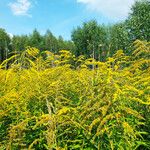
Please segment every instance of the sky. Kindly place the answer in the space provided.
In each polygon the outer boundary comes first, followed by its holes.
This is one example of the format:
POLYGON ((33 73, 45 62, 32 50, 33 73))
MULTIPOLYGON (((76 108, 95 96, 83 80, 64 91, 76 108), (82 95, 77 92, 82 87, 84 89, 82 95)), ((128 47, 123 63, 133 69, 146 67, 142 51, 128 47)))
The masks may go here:
POLYGON ((134 0, 0 0, 0 28, 4 28, 7 33, 14 35, 28 34, 32 32, 35 28, 42 34, 44 34, 48 28, 57 38, 60 35, 67 40, 71 39, 71 34, 72 30, 76 28, 77 26, 81 26, 83 22, 88 21, 94 19, 100 24, 111 24, 125 20, 130 12, 130 7, 134 4, 134 0))

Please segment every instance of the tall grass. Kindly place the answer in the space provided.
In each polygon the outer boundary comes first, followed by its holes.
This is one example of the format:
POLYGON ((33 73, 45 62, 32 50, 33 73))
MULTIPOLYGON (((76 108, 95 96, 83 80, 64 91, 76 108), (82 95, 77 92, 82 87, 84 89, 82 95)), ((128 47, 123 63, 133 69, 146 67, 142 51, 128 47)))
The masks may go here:
POLYGON ((38 49, 29 47, 20 55, 13 56, 9 59, 4 61, 0 67, 0 149, 14 150, 25 149, 50 150, 54 149, 61 150, 72 150, 76 149, 85 150, 117 150, 150 149, 150 76, 149 77, 150 70, 149 66, 150 62, 149 57, 149 43, 138 41, 134 42, 135 50, 132 56, 126 56, 121 49, 111 58, 104 62, 97 62, 92 59, 85 60, 83 56, 76 58, 68 51, 62 50, 58 56, 48 52, 41 54, 38 49), (93 69, 90 69, 92 65, 93 69))

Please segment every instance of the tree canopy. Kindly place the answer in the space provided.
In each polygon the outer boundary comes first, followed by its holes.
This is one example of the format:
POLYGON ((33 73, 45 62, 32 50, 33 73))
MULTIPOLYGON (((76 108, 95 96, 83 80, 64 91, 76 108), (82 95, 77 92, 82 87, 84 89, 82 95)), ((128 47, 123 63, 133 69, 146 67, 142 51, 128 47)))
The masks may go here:
POLYGON ((8 54, 10 51, 10 44, 11 40, 9 36, 6 32, 5 30, 0 28, 0 62, 1 62, 8 58, 8 54))

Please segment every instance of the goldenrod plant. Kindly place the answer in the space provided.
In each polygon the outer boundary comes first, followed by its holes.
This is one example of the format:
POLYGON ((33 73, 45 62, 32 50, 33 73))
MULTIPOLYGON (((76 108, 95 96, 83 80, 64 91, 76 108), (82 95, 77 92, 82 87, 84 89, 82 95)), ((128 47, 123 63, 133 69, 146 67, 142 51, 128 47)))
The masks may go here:
POLYGON ((121 49, 112 57, 105 62, 99 62, 92 59, 86 60, 83 55, 77 58, 68 51, 64 50, 60 51, 60 55, 56 55, 46 50, 43 56, 38 49, 29 47, 22 53, 13 56, 1 63, 0 68, 0 150, 20 150, 25 149, 34 150, 74 150, 76 149, 83 150, 145 150, 150 149, 150 74, 150 60, 149 58, 150 46, 148 42, 137 41, 134 43, 135 49, 132 56, 126 56, 121 49))

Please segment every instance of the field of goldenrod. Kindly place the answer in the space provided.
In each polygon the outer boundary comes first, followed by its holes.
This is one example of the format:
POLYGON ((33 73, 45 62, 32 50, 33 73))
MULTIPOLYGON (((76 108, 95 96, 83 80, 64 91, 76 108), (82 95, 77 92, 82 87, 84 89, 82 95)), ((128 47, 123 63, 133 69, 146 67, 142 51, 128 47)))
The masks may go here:
POLYGON ((38 49, 29 47, 22 54, 13 56, 0 65, 0 150, 21 150, 23 149, 50 150, 54 149, 59 150, 72 150, 76 149, 83 150, 133 150, 137 149, 142 150, 150 149, 150 76, 149 43, 137 41, 134 43, 135 49, 131 56, 127 56, 120 50, 111 58, 104 62, 98 62, 92 59, 86 59, 82 56, 76 58, 69 52, 64 50, 60 51, 60 55, 55 55, 49 52, 45 52, 44 54, 40 54, 38 49))

